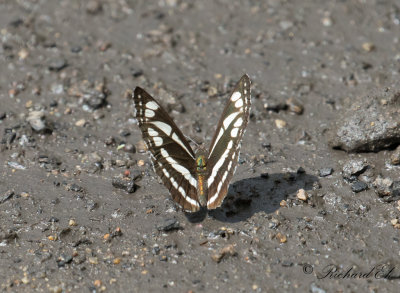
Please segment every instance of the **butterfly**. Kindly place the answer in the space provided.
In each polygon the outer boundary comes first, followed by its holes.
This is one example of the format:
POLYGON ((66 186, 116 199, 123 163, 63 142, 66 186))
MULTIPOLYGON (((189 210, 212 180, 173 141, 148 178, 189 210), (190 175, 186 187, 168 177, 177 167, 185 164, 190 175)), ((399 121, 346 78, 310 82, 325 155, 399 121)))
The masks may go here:
POLYGON ((242 138, 249 120, 251 103, 250 82, 248 75, 243 75, 234 88, 225 107, 208 150, 201 147, 194 152, 185 137, 168 114, 153 97, 140 87, 135 88, 133 97, 137 120, 145 143, 150 154, 155 171, 169 191, 174 201, 188 212, 195 212, 203 208, 214 209, 220 206, 228 191, 229 182, 232 178, 237 167, 242 138))

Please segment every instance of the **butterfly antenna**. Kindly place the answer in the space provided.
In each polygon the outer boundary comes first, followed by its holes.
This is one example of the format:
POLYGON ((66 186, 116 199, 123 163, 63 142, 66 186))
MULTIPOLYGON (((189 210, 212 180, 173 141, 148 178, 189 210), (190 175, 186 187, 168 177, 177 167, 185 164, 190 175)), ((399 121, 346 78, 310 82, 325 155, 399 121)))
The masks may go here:
POLYGON ((186 139, 190 140, 192 142, 197 146, 195 147, 199 147, 199 143, 198 145, 191 137, 184 135, 186 139))

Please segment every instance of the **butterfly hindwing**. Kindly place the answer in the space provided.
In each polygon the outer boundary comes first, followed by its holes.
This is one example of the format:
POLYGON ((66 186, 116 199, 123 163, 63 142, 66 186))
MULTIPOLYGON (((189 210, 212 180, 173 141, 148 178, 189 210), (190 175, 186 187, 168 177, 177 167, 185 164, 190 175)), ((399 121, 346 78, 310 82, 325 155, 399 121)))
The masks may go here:
POLYGON ((208 194, 207 209, 214 209, 220 206, 227 193, 230 180, 231 180, 237 166, 241 143, 242 138, 246 128, 249 118, 251 102, 250 87, 250 78, 245 74, 236 85, 232 93, 220 119, 215 133, 210 146, 209 155, 207 166, 209 174, 207 180, 208 194))
POLYGON ((195 211, 199 210, 200 206, 197 199, 197 184, 195 172, 195 156, 193 151, 184 136, 168 114, 147 92, 137 86, 134 92, 134 101, 136 112, 136 117, 144 140, 150 152, 155 171, 162 180, 163 184, 168 188, 173 198, 184 210, 191 211, 195 211))

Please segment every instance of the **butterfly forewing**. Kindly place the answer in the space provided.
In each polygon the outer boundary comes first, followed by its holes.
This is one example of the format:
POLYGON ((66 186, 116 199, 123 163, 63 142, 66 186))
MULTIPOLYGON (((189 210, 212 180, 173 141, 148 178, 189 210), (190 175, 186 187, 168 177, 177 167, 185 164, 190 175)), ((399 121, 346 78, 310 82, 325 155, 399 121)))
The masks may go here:
POLYGON ((164 109, 145 91, 137 86, 134 92, 134 101, 136 112, 136 117, 144 140, 151 155, 154 168, 157 174, 162 180, 163 184, 168 188, 173 198, 184 210, 191 211, 195 211, 199 210, 200 206, 197 199, 197 184, 195 172, 195 156, 189 144, 186 140, 184 136, 164 109))
POLYGON ((209 155, 207 166, 209 174, 207 179, 208 193, 207 209, 214 209, 220 206, 228 190, 229 183, 232 178, 236 168, 238 160, 242 138, 249 119, 250 108, 251 104, 250 85, 250 78, 245 74, 236 85, 222 114, 210 146, 209 155))

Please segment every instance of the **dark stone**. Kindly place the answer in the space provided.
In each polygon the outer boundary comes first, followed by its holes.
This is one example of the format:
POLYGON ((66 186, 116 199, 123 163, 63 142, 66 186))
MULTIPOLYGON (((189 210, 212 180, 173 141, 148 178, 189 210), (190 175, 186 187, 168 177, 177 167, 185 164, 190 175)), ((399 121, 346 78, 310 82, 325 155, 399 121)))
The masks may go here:
POLYGON ((326 177, 330 175, 334 172, 334 169, 329 167, 325 167, 327 168, 321 168, 319 171, 319 176, 322 177, 326 177))
POLYGON ((262 143, 262 146, 264 149, 271 150, 271 143, 264 143, 266 142, 262 143))
POLYGON ((157 246, 156 246, 152 248, 152 251, 153 255, 159 255, 160 251, 160 248, 157 246))
POLYGON ((302 174, 306 173, 305 169, 303 167, 299 167, 297 170, 297 174, 302 174))
POLYGON ((83 47, 77 46, 75 46, 70 49, 72 53, 77 53, 81 52, 82 48, 83 47))
POLYGON ((115 144, 115 141, 114 137, 110 136, 106 138, 105 143, 106 145, 110 145, 115 144))
POLYGON ((20 18, 18 18, 16 19, 11 21, 9 24, 11 27, 17 28, 22 25, 23 25, 24 21, 20 18))
POLYGON ((1 141, 1 144, 5 144, 8 149, 12 146, 11 145, 14 141, 16 137, 16 132, 11 129, 7 128, 4 130, 4 134, 1 141))
POLYGON ((282 110, 286 110, 288 107, 285 103, 281 103, 277 102, 279 103, 273 104, 270 103, 264 108, 268 111, 276 112, 277 113, 282 110))
POLYGON ((92 244, 92 241, 86 238, 84 239, 80 239, 71 245, 74 247, 77 247, 83 244, 89 245, 92 244))
POLYGON ((58 258, 56 262, 57 262, 58 267, 64 267, 66 263, 67 264, 70 263, 72 261, 73 257, 70 255, 61 254, 58 258))
POLYGON ((80 186, 74 183, 69 187, 70 192, 71 191, 76 192, 82 192, 83 190, 84 189, 80 186))
POLYGON ((0 242, 4 241, 5 239, 7 242, 11 242, 10 241, 18 238, 18 236, 16 232, 10 229, 8 229, 8 230, 4 232, 0 232, 0 242))
POLYGON ((288 260, 286 260, 282 262, 282 266, 285 267, 292 267, 293 266, 293 262, 288 260))
POLYGON ((143 75, 143 71, 141 70, 136 70, 132 69, 131 72, 132 72, 132 76, 135 78, 139 77, 143 75))
POLYGON ((368 186, 365 182, 357 180, 357 181, 354 182, 351 186, 352 191, 356 193, 363 191, 368 189, 368 186))
POLYGON ((166 231, 164 232, 175 230, 182 229, 178 220, 174 219, 166 219, 164 222, 158 225, 157 226, 157 230, 162 231, 166 231))
POLYGON ((58 102, 56 100, 52 100, 49 105, 50 107, 54 108, 58 106, 58 102))
POLYGON ((15 193, 13 192, 15 191, 9 190, 1 197, 0 198, 0 204, 1 204, 12 198, 15 193))
POLYGON ((118 177, 114 177, 112 181, 112 184, 115 188, 122 189, 128 192, 129 193, 133 193, 136 191, 137 187, 136 183, 135 185, 135 181, 133 178, 125 177, 124 178, 118 177))
POLYGON ((131 133, 129 130, 124 130, 126 129, 122 130, 119 132, 119 134, 120 136, 125 137, 129 136, 131 133))
POLYGON ((51 217, 49 220, 49 222, 53 223, 58 222, 59 222, 59 219, 55 217, 51 217))

